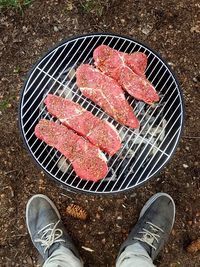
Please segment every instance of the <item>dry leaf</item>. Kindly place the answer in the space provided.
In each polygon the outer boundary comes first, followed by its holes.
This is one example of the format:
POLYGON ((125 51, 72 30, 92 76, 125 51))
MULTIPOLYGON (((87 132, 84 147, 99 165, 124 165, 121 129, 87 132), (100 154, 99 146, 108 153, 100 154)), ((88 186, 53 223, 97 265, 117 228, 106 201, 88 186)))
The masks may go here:
POLYGON ((191 33, 200 33, 200 25, 196 25, 194 26, 190 29, 191 33))
POLYGON ((71 1, 67 1, 67 9, 68 11, 72 11, 73 9, 73 5, 71 1))
POLYGON ((191 243, 187 248, 187 252, 192 253, 194 253, 200 250, 200 238, 196 240, 191 243))

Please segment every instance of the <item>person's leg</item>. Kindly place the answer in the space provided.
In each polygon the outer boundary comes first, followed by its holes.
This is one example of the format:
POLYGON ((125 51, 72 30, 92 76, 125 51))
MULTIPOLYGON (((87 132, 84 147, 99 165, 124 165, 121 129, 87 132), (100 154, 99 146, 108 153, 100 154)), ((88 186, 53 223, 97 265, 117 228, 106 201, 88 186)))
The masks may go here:
POLYGON ((137 242, 137 243, 127 246, 125 250, 121 253, 117 261, 116 266, 117 267, 155 267, 155 265, 153 263, 151 258, 144 248, 137 242))
POLYGON ((59 266, 60 267, 83 267, 83 265, 79 258, 78 258, 68 249, 64 247, 61 247, 53 252, 51 256, 47 259, 43 265, 43 267, 55 267, 59 266))
POLYGON ((26 221, 28 230, 32 241, 34 245, 42 256, 44 260, 44 267, 83 267, 83 264, 78 252, 74 245, 63 224, 59 213, 53 202, 47 197, 43 195, 39 194, 32 197, 28 202, 26 208, 26 221))
POLYGON ((158 193, 151 197, 147 202, 141 211, 139 219, 137 223, 130 233, 127 239, 121 246, 116 263, 116 267, 156 267, 153 264, 153 260, 155 259, 159 252, 162 248, 165 242, 168 238, 173 226, 175 218, 175 205, 173 199, 168 195, 164 193, 158 193))

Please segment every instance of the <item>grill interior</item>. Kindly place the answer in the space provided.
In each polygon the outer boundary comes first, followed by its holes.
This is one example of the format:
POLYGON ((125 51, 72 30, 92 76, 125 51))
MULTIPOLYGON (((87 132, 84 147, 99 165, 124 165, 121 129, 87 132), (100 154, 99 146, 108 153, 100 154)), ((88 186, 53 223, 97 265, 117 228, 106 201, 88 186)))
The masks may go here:
POLYGON ((133 188, 149 179, 159 171, 166 163, 170 158, 175 149, 180 136, 183 124, 183 103, 180 89, 174 76, 168 67, 157 54, 142 44, 128 38, 120 36, 108 34, 93 34, 73 38, 66 41, 49 52, 36 64, 26 80, 21 96, 20 107, 20 126, 25 143, 29 151, 36 161, 48 175, 57 180, 62 184, 66 185, 68 189, 97 193, 111 193, 124 191, 133 188), (77 177, 71 166, 57 150, 48 146, 34 136, 34 128, 40 119, 44 118, 56 121, 47 111, 43 103, 43 101, 49 92, 72 100, 78 103, 95 115, 112 123, 118 130, 122 139, 123 145, 121 150, 115 155, 111 157, 107 155, 108 160, 109 172, 106 178, 98 182, 85 181, 77 177), (146 75, 159 93, 160 97, 159 103, 150 106, 136 100, 127 94, 126 97, 140 121, 141 127, 135 130, 119 124, 106 114, 96 105, 91 101, 83 96, 80 91, 76 86, 75 73, 76 68, 82 63, 88 63, 93 64, 92 56, 94 49, 101 44, 105 44, 120 51, 129 53, 137 51, 144 52, 148 57, 148 63, 146 75))

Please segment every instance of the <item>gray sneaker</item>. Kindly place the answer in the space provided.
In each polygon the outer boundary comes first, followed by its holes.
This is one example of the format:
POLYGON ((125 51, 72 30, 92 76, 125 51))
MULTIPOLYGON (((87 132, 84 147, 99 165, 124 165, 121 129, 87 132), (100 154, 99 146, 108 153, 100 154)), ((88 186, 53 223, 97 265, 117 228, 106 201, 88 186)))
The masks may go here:
POLYGON ((173 226, 175 218, 175 204, 172 198, 168 194, 164 193, 157 193, 150 198, 146 203, 140 213, 140 216, 138 221, 134 228, 131 231, 126 241, 121 245, 120 250, 118 256, 124 251, 126 247, 135 243, 138 242, 143 246, 151 258, 153 260, 154 260, 164 245, 165 242, 168 238, 173 226))
POLYGON ((80 258, 79 254, 65 228, 61 220, 59 212, 52 201, 46 196, 41 194, 37 194, 30 198, 27 204, 26 209, 26 222, 29 233, 32 241, 34 245, 45 260, 57 249, 61 246, 65 247, 69 249, 73 252, 76 257, 80 258))

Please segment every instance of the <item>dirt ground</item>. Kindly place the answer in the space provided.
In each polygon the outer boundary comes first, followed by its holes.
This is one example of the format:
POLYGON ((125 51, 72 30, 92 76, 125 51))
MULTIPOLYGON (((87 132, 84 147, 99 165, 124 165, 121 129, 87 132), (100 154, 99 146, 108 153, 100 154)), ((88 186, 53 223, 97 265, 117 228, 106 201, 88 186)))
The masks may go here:
POLYGON ((9 10, 0 14, 0 152, 0 209, 1 213, 0 222, 0 266, 18 266, 22 267, 40 266, 41 261, 31 242, 25 224, 25 206, 28 199, 36 193, 43 193, 50 197, 56 204, 67 228, 77 244, 86 266, 96 266, 100 267, 115 266, 115 260, 120 245, 127 235, 131 227, 136 221, 140 211, 146 200, 155 193, 161 191, 168 193, 174 198, 177 210, 175 225, 169 241, 156 260, 156 265, 160 267, 195 267, 200 266, 200 253, 190 254, 186 252, 187 245, 200 236, 200 110, 199 106, 200 90, 200 52, 199 48, 200 40, 200 5, 198 0, 146 0, 140 1, 136 0, 74 1, 55 0, 43 1, 35 1, 22 12, 9 10), (174 70, 180 82, 184 94, 186 111, 184 132, 177 151, 171 161, 157 177, 141 187, 126 194, 110 196, 99 196, 70 193, 64 190, 48 178, 38 169, 25 149, 18 128, 18 108, 20 91, 27 73, 34 63, 50 48, 58 42, 70 36, 92 32, 111 32, 127 35, 145 43, 158 52, 168 61, 174 70), (89 217, 87 221, 81 221, 68 217, 65 212, 66 206, 71 203, 79 204, 87 210, 89 217), (89 248, 93 251, 85 251, 82 246, 89 248))

